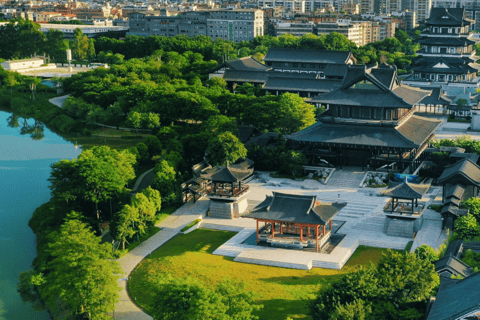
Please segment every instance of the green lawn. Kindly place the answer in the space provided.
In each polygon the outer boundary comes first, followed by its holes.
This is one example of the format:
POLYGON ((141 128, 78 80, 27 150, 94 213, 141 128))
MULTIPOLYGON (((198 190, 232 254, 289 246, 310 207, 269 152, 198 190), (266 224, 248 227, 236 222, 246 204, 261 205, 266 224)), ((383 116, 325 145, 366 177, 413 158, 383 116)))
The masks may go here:
POLYGON ((176 278, 196 277, 210 287, 225 278, 235 279, 245 282, 248 290, 256 293, 259 300, 265 307, 257 313, 260 319, 271 319, 280 320, 289 317, 296 319, 309 319, 308 303, 315 297, 318 290, 327 288, 329 284, 338 279, 341 275, 355 270, 358 266, 367 264, 371 261, 377 263, 385 249, 366 247, 359 247, 342 270, 337 270, 314 268, 308 271, 264 266, 234 262, 230 258, 210 254, 218 247, 235 235, 233 232, 199 229, 185 235, 179 235, 172 239, 143 260, 131 275, 128 285, 130 297, 149 314, 153 310, 152 301, 154 289, 153 283, 168 274, 176 278))

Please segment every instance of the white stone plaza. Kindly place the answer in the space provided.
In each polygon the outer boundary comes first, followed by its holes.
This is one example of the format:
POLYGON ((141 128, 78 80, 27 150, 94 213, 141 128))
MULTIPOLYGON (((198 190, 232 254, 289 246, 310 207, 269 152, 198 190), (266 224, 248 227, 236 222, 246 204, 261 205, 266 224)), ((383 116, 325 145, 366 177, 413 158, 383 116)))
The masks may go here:
MULTIPOLYGON (((298 250, 253 245, 242 243, 256 232, 256 220, 246 218, 226 219, 203 218, 201 228, 236 231, 236 235, 217 249, 213 254, 233 257, 234 261, 282 267, 302 269, 310 269, 314 267, 341 269, 359 245, 403 250, 411 239, 403 237, 388 236, 384 231, 386 215, 383 210, 389 198, 380 196, 379 192, 385 188, 358 188, 365 174, 360 168, 345 166, 343 170, 337 169, 326 185, 315 180, 307 179, 303 181, 273 178, 266 172, 259 172, 258 178, 249 182, 250 191, 247 196, 250 209, 262 201, 273 192, 307 195, 316 195, 318 200, 332 202, 344 202, 348 203, 333 219, 338 222, 345 222, 335 233, 345 235, 330 253, 320 253, 298 250)), ((425 209, 423 225, 415 238, 412 250, 425 243, 437 249, 446 238, 446 233, 441 231, 442 223, 440 213, 430 209, 425 209)), ((429 191, 422 199, 426 203, 426 207, 433 203, 441 203, 441 188, 432 186, 429 191)))

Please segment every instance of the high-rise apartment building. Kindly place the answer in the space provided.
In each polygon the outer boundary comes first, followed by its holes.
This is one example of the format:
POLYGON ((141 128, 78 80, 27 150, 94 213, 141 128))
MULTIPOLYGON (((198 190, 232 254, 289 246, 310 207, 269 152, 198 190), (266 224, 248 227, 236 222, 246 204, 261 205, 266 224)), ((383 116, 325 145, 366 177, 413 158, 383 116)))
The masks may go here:
POLYGON ((134 13, 130 15, 130 28, 129 35, 138 35, 142 36, 157 35, 167 36, 168 37, 183 34, 188 36, 205 35, 210 37, 215 40, 219 38, 236 42, 249 41, 255 37, 264 35, 264 22, 263 11, 258 9, 216 9, 218 10, 196 11, 191 11, 182 13, 175 17, 145 15, 144 13, 134 13))
POLYGON ((431 9, 432 7, 432 0, 413 0, 413 10, 416 14, 416 23, 418 24, 423 21, 429 18, 431 9))

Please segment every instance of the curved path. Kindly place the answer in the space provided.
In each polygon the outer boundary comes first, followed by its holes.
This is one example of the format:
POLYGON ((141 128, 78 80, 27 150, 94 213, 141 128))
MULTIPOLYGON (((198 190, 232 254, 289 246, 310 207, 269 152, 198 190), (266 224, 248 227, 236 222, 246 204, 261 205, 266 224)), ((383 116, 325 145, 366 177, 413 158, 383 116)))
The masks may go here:
POLYGON ((151 253, 166 242, 179 233, 181 228, 193 221, 204 215, 208 209, 209 202, 207 198, 203 198, 194 203, 190 202, 184 205, 168 217, 155 226, 163 229, 118 260, 123 270, 123 278, 119 280, 121 288, 120 297, 120 301, 116 304, 116 308, 114 315, 114 319, 131 320, 151 320, 152 318, 135 305, 128 295, 126 288, 127 280, 130 274, 141 261, 151 253))

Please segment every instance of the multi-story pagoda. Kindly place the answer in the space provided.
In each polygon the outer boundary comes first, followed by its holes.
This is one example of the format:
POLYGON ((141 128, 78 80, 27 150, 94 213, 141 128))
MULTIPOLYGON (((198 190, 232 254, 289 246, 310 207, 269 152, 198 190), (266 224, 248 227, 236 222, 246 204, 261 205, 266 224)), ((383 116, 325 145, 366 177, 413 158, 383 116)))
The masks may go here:
POLYGON ((400 84, 397 77, 397 71, 395 67, 384 64, 377 67, 371 68, 356 65, 350 66, 340 87, 327 93, 319 95, 311 99, 312 104, 327 106, 327 111, 323 113, 318 122, 299 132, 286 136, 291 146, 300 150, 309 158, 310 164, 314 165, 326 161, 336 166, 349 165, 376 168, 393 164, 402 171, 408 168, 413 171, 421 162, 423 158, 423 152, 433 137, 435 129, 440 125, 441 121, 421 117, 414 115, 416 105, 432 92, 400 84))
POLYGON ((426 26, 417 42, 422 46, 412 64, 413 74, 402 82, 405 84, 422 87, 430 86, 439 87, 449 96, 455 97, 454 101, 463 98, 469 100, 470 96, 479 87, 480 79, 477 75, 480 65, 474 62, 480 58, 475 56, 474 46, 476 42, 471 38, 474 21, 466 18, 464 8, 431 8, 430 18, 426 20, 426 26))

